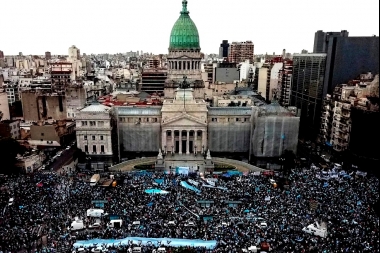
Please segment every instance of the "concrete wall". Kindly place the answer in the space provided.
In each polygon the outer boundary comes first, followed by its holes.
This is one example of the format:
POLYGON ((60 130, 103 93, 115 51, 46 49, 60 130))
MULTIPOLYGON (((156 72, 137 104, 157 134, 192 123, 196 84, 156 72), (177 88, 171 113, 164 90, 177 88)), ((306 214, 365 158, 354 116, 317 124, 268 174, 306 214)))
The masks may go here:
POLYGON ((10 113, 8 101, 7 94, 6 92, 0 92, 0 111, 2 114, 2 119, 0 120, 10 120, 10 113))
POLYGON ((22 102, 23 112, 25 121, 36 121, 44 119, 48 119, 50 118, 56 120, 62 120, 67 118, 66 109, 66 101, 65 96, 50 95, 39 95, 38 93, 30 92, 23 92, 21 100, 22 102))
POLYGON ((57 133, 56 131, 56 127, 53 125, 43 125, 45 126, 32 125, 30 128, 31 135, 31 139, 34 140, 54 141, 57 141, 59 144, 60 142, 60 138, 57 133))
POLYGON ((239 72, 237 68, 216 68, 215 71, 215 81, 217 82, 221 82, 232 83, 235 81, 239 81, 239 72))

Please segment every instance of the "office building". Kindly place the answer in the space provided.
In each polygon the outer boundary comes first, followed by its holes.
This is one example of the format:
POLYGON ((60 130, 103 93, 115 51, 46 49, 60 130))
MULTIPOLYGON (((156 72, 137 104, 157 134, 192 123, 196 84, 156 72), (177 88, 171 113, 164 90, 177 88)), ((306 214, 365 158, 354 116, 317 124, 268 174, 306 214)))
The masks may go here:
POLYGON ((50 60, 51 58, 51 52, 47 52, 49 51, 45 52, 45 58, 46 60, 50 60))
POLYGON ((349 31, 343 30, 340 32, 324 32, 321 30, 320 30, 315 33, 314 46, 313 54, 314 53, 327 53, 329 45, 329 42, 333 40, 334 37, 348 37, 349 33, 347 32, 349 31))
POLYGON ((298 108, 301 117, 300 124, 300 138, 314 140, 319 131, 323 94, 326 58, 326 54, 295 54, 293 58, 293 74, 291 92, 290 105, 298 108))
POLYGON ((329 40, 326 63, 326 69, 324 81, 324 90, 323 94, 326 95, 327 93, 331 94, 334 90, 335 86, 343 83, 347 83, 348 81, 356 78, 360 74, 370 72, 375 73, 379 73, 379 37, 334 37, 329 40))
POLYGON ((162 93, 164 92, 165 84, 167 77, 168 72, 167 69, 159 68, 154 68, 150 69, 144 69, 141 74, 141 91, 144 91, 150 94, 153 93, 162 93))
POLYGON ((219 58, 228 58, 230 50, 230 43, 229 45, 228 40, 223 40, 221 46, 220 44, 219 53, 219 58))

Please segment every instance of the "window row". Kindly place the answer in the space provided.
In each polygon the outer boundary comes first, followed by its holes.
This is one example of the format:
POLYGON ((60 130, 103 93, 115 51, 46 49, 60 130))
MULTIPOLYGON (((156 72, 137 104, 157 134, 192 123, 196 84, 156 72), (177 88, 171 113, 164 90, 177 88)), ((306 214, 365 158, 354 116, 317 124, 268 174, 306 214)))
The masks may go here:
MULTIPOLYGON (((97 147, 98 146, 94 145, 92 147, 92 151, 91 153, 93 154, 97 154, 98 152, 97 147)), ((104 154, 105 152, 105 147, 106 146, 102 145, 100 147, 100 154, 104 154)), ((85 153, 89 153, 89 149, 88 145, 85 145, 84 148, 85 149, 85 153)))
POLYGON ((90 126, 97 127, 95 126, 100 127, 104 127, 104 121, 81 121, 81 126, 90 126))
POLYGON ((120 117, 119 120, 119 122, 124 123, 158 123, 160 122, 159 118, 143 118, 129 117, 131 118, 125 117, 120 117))
POLYGON ((221 123, 232 122, 230 123, 235 122, 250 122, 250 118, 249 117, 245 117, 243 118, 211 118, 211 122, 219 122, 221 123))
MULTIPOLYGON (((103 141, 104 140, 104 136, 100 135, 99 138, 100 141, 103 141)), ((91 138, 94 142, 96 140, 96 136, 92 135, 94 136, 91 136, 91 138)), ((85 141, 88 140, 88 136, 86 135, 84 135, 84 139, 85 141)))

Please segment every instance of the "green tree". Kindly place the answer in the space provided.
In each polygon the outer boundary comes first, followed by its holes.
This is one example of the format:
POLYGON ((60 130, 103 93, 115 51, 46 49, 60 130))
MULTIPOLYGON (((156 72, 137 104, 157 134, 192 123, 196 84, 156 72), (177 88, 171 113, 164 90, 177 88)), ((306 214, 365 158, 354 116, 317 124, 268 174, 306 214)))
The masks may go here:
POLYGON ((0 173, 3 174, 7 174, 16 173, 15 166, 16 158, 17 154, 21 154, 25 152, 22 146, 15 140, 11 138, 0 138, 0 173))

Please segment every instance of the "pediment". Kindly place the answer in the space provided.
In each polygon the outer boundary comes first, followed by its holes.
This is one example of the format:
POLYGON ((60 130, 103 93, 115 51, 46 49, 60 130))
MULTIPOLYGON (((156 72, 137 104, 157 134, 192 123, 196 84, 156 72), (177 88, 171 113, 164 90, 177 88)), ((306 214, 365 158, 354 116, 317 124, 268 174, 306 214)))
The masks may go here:
POLYGON ((207 126, 207 123, 196 117, 186 114, 184 114, 164 121, 162 124, 162 126, 168 127, 169 126, 177 127, 188 126, 199 127, 203 127, 207 126))

